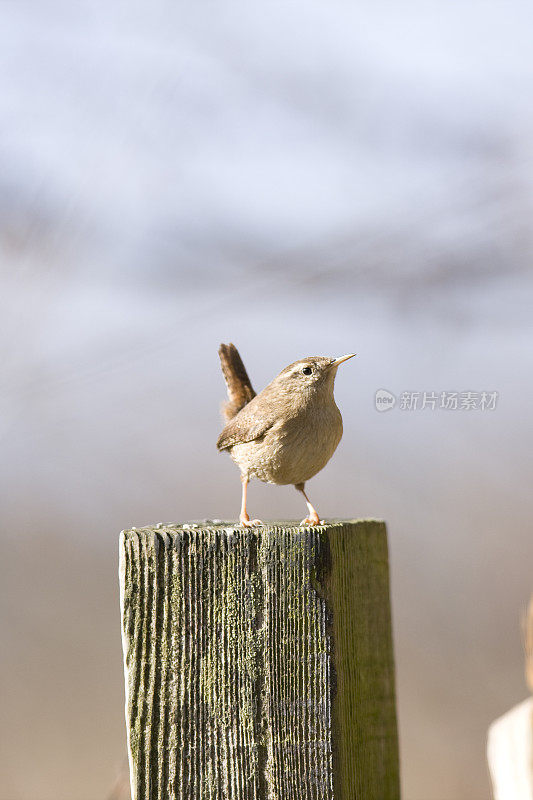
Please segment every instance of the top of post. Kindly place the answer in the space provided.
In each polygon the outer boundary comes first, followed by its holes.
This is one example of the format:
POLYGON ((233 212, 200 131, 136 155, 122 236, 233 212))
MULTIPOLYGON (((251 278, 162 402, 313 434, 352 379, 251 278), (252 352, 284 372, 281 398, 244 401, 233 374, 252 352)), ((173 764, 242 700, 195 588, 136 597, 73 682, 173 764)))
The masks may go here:
POLYGON ((326 520, 323 524, 314 526, 302 525, 293 520, 272 520, 261 525, 248 528, 243 527, 237 522, 218 519, 209 519, 186 522, 160 522, 145 526, 133 526, 122 531, 122 535, 141 533, 149 533, 158 532, 172 534, 183 532, 225 531, 229 534, 246 534, 251 532, 280 531, 303 532, 311 530, 323 532, 344 526, 357 527, 362 526, 366 527, 376 525, 380 527, 385 524, 383 520, 375 518, 366 518, 362 519, 334 519, 326 520))

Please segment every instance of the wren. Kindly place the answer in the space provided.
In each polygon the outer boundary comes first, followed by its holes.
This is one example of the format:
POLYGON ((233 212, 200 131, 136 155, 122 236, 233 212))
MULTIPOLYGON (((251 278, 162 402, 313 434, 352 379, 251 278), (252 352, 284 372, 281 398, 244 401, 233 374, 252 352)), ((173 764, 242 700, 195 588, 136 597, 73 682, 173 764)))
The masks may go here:
POLYGON ((226 424, 217 441, 218 451, 228 451, 241 472, 242 496, 240 523, 247 527, 264 524, 259 520, 250 518, 247 511, 247 485, 252 478, 279 485, 293 484, 306 500, 309 514, 300 524, 313 526, 320 524, 320 518, 305 492, 305 483, 327 464, 341 440, 343 429, 341 414, 334 400, 334 383, 338 366, 356 354, 350 354, 337 358, 311 356, 294 362, 288 366, 259 394, 255 393, 237 348, 232 344, 221 344, 218 350, 229 399, 222 409, 226 424))

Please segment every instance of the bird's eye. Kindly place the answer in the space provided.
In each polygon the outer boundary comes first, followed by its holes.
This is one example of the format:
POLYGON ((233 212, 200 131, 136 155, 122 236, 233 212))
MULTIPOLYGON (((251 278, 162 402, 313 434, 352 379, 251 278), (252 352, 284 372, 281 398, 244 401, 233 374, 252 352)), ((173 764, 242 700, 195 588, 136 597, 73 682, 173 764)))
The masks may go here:
POLYGON ((308 376, 312 374, 312 368, 310 367, 304 367, 302 370, 303 374, 308 376))

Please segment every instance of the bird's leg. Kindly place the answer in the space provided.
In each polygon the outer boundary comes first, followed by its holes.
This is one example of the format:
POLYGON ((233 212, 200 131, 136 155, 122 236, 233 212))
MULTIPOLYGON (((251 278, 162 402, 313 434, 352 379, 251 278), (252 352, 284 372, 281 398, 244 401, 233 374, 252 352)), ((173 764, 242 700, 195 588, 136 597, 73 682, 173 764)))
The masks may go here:
POLYGON ((250 520, 246 507, 247 495, 248 478, 241 474, 242 490, 242 499, 241 510, 239 519, 241 524, 245 527, 249 527, 258 526, 263 524, 260 520, 256 519, 250 520))
POLYGON ((295 484, 295 488, 302 493, 306 501, 309 512, 309 516, 305 518, 301 521, 300 525, 309 525, 313 526, 316 525, 323 524, 323 521, 321 521, 317 512, 311 503, 304 489, 306 484, 302 483, 300 484, 295 484))

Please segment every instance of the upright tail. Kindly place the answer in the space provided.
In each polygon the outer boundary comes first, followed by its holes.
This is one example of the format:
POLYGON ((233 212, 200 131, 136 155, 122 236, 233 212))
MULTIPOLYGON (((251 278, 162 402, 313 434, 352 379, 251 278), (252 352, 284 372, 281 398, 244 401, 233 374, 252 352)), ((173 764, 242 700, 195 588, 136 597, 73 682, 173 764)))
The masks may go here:
POLYGON ((228 423, 256 394, 253 388, 239 353, 236 347, 231 344, 221 344, 219 348, 219 355, 223 374, 227 388, 229 400, 223 404, 222 411, 224 418, 228 423))

